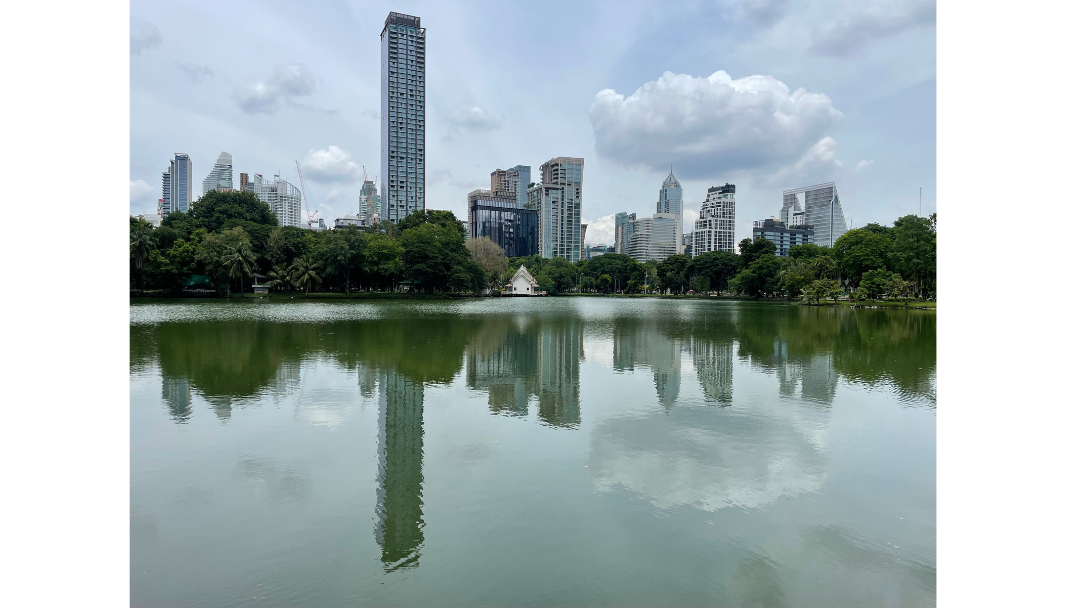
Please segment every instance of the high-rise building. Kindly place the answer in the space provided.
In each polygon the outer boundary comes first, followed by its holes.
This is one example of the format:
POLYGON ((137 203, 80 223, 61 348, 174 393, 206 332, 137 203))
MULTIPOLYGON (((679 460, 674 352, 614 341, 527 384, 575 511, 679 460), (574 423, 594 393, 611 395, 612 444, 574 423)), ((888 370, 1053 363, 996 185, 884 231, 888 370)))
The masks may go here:
POLYGON ((192 199, 192 163, 190 157, 185 153, 175 153, 168 170, 162 174, 162 192, 161 215, 167 215, 172 212, 177 211, 188 212, 192 199))
POLYGON ((474 190, 468 194, 468 226, 466 232, 468 238, 486 236, 503 248, 508 258, 538 254, 538 210, 519 206, 517 194, 508 191, 474 190))
POLYGON ((363 226, 375 225, 380 219, 382 211, 381 202, 381 197, 376 191, 374 183, 370 180, 367 180, 363 183, 359 197, 359 209, 358 216, 363 226))
POLYGON ((421 26, 419 17, 390 12, 380 36, 382 49, 381 76, 381 173, 383 177, 381 218, 396 223, 412 211, 425 211, 425 82, 426 30, 421 26))
POLYGON ((673 214, 661 214, 657 213, 650 218, 637 219, 631 222, 632 229, 626 254, 639 262, 644 263, 650 260, 661 261, 677 253, 679 245, 678 230, 678 218, 673 214))
POLYGON ((585 241, 587 228, 587 224, 581 224, 580 229, 580 246, 579 250, 583 256, 585 256, 586 248, 585 241))
POLYGON ((507 170, 497 169, 491 173, 491 191, 512 193, 517 199, 520 207, 524 208, 528 201, 526 192, 531 179, 531 167, 519 165, 507 170))
POLYGON ((659 197, 656 207, 656 213, 661 214, 670 214, 676 216, 678 225, 678 249, 677 253, 683 253, 682 239, 683 231, 683 221, 682 217, 683 203, 682 189, 681 185, 674 176, 672 171, 664 181, 660 190, 659 197))
POLYGON ((528 190, 528 204, 539 211, 539 239, 540 255, 546 258, 562 257, 573 263, 581 260, 581 219, 583 158, 556 157, 541 165, 541 182, 528 190))
POLYGON ((276 216, 280 226, 302 227, 301 212, 302 201, 300 189, 286 181, 276 173, 273 180, 264 180, 261 174, 255 174, 253 186, 256 197, 267 204, 276 216))
POLYGON ((424 384, 391 369, 384 373, 379 384, 378 486, 376 500, 376 540, 381 549, 381 561, 386 572, 417 567, 424 539, 423 500, 423 436, 424 384))
POLYGON ((786 225, 794 224, 794 214, 800 211, 804 212, 804 224, 814 228, 814 243, 820 246, 832 246, 847 230, 846 222, 835 185, 830 182, 823 184, 784 191, 782 208, 780 214, 780 221, 786 225))
POLYGON ((636 219, 636 213, 628 214, 624 212, 620 212, 615 215, 615 252, 626 255, 628 250, 630 237, 632 235, 633 223, 636 219))
POLYGON ((735 253, 734 225, 735 213, 735 184, 726 184, 709 188, 706 199, 702 204, 699 219, 695 221, 692 256, 696 256, 709 251, 722 251, 735 253))
POLYGON ((772 219, 754 221, 753 230, 753 238, 763 237, 776 245, 776 256, 787 256, 790 248, 799 245, 813 243, 815 239, 815 229, 811 226, 787 226, 783 222, 772 219))
POLYGON ((240 191, 247 191, 252 190, 252 185, 250 181, 247 173, 240 173, 240 191))
POLYGON ((217 159, 212 169, 206 178, 202 181, 202 195, 212 190, 233 189, 233 184, 232 172, 233 170, 233 163, 231 154, 223 151, 217 159))

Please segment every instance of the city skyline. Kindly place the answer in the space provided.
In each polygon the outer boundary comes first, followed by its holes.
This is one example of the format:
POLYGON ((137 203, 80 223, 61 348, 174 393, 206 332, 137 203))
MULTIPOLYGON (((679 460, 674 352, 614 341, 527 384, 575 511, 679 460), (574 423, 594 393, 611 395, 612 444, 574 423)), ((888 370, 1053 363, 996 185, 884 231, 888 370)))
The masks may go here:
MULTIPOLYGON (((448 7, 411 3, 329 8, 325 4, 299 15, 259 8, 258 24, 287 21, 297 29, 292 39, 269 36, 265 27, 230 28, 229 42, 198 47, 182 34, 185 25, 205 22, 165 6, 133 4, 131 171, 131 213, 155 212, 161 163, 176 149, 188 151, 197 177, 204 177, 222 148, 234 154, 234 169, 290 177, 293 161, 300 159, 311 205, 325 219, 355 213, 364 165, 371 179, 379 162, 379 29, 390 11, 419 16, 437 35, 427 80, 426 205, 466 217, 466 193, 485 186, 491 168, 519 162, 534 166, 558 153, 590 159, 581 223, 589 225, 585 243, 614 243, 614 213, 628 209, 643 214, 656 202, 651 193, 673 163, 684 189, 684 233, 709 185, 738 182, 741 195, 735 234, 749 237, 753 220, 774 215, 782 190, 833 180, 845 190, 844 209, 857 226, 918 211, 918 187, 923 187, 923 216, 935 212, 935 12, 921 3, 902 3, 884 12, 845 5, 806 7, 777 4, 772 12, 736 3, 667 12, 657 5, 629 4, 616 13, 595 6, 551 40, 525 40, 506 50, 506 59, 491 57, 465 31, 495 19, 478 7, 448 7), (731 101, 750 91, 770 99, 768 109, 788 112, 794 127, 786 131, 771 122, 758 139, 730 130, 747 119, 731 101), (552 70, 566 95, 528 94, 529 82, 552 70), (650 42, 671 26, 689 33, 681 49, 660 48, 650 42), (586 59, 540 70, 528 64, 552 52, 586 59), (886 21, 895 25, 882 40, 868 41, 853 28, 886 21), (627 26, 618 45, 603 37, 580 36, 602 24, 627 26), (735 27, 739 34, 718 48, 709 32, 719 27, 735 27), (667 119, 671 133, 653 133, 638 126, 649 117, 667 119), (700 137, 680 126, 704 119, 711 125, 700 137), (489 77, 508 60, 522 67, 496 79, 489 77), (680 103, 696 96, 717 101, 710 108, 680 103), (630 96, 646 115, 628 115, 630 96)), ((251 7, 225 7, 220 21, 243 21, 251 7)), ((514 23, 528 18, 528 12, 513 6, 502 16, 514 23)))

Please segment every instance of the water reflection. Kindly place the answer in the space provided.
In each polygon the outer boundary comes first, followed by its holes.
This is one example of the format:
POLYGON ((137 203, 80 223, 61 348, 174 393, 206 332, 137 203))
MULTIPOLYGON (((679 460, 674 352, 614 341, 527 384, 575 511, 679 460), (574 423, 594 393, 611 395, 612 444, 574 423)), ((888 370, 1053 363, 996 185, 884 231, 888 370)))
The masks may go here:
POLYGON ((530 400, 536 400, 539 421, 550 426, 576 428, 580 423, 580 363, 583 358, 583 325, 578 318, 530 319, 494 319, 483 328, 469 347, 465 361, 466 384, 472 389, 487 392, 489 408, 493 414, 523 417, 528 416, 530 400))
POLYGON ((378 474, 376 539, 382 549, 382 560, 386 571, 416 567, 420 556, 419 549, 423 542, 423 413, 424 385, 395 371, 388 371, 381 378, 379 393, 379 470, 378 474))

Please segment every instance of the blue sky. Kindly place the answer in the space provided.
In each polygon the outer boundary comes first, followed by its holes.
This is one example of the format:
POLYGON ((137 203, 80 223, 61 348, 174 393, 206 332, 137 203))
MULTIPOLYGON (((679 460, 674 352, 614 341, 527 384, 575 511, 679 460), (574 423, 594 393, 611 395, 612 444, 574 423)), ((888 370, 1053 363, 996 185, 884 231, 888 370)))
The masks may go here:
POLYGON ((534 167, 555 156, 585 157, 583 207, 588 243, 613 243, 612 214, 622 211, 651 214, 670 162, 683 186, 686 226, 691 225, 708 187, 729 182, 737 185, 736 239, 749 236, 752 220, 778 215, 783 189, 835 180, 848 220, 887 223, 917 210, 922 186, 924 215, 936 211, 936 4, 924 1, 799 3, 781 0, 719 2, 550 2, 544 3, 448 2, 246 2, 212 3, 134 2, 131 6, 131 213, 153 212, 160 194, 160 176, 173 152, 188 152, 199 183, 222 150, 234 155, 234 181, 241 173, 281 174, 296 184, 295 159, 301 162, 311 206, 328 220, 356 211, 363 165, 371 178, 379 166, 379 33, 390 10, 421 16, 428 38, 428 208, 449 209, 464 219, 468 191, 488 187, 491 170, 525 164, 534 167))

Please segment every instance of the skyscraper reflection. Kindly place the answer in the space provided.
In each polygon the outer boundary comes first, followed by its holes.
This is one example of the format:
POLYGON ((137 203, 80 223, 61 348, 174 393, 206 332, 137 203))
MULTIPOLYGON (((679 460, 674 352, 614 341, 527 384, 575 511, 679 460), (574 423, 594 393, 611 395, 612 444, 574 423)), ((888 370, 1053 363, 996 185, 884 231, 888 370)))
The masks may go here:
POLYGON ((734 347, 732 339, 713 341, 695 336, 692 340, 691 352, 695 370, 707 402, 727 406, 732 404, 733 360, 734 347))
POLYGON ((162 398, 166 405, 171 417, 175 422, 183 424, 189 421, 192 415, 192 402, 190 382, 186 377, 180 377, 162 376, 162 398))
POLYGON ((417 566, 423 541, 423 384, 392 370, 387 370, 381 380, 379 390, 379 470, 378 474, 376 539, 382 550, 382 561, 386 572, 417 566))
POLYGON ((681 382, 682 353, 685 342, 681 336, 674 337, 662 331, 655 321, 634 318, 616 319, 613 337, 613 366, 618 371, 632 371, 638 364, 652 369, 654 384, 659 402, 666 408, 672 407, 678 399, 681 382))
POLYGON ((580 319, 569 319, 538 319, 516 322, 507 319, 490 321, 471 344, 466 355, 466 383, 470 388, 487 392, 490 409, 494 414, 526 417, 531 398, 535 397, 538 404, 538 416, 541 422, 553 426, 573 428, 580 424, 580 363, 583 357, 583 328, 580 319))

